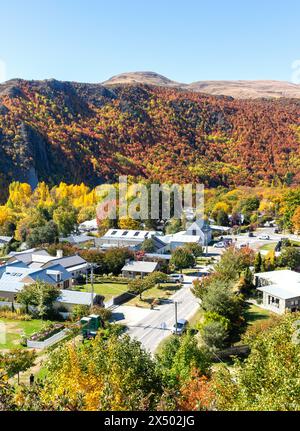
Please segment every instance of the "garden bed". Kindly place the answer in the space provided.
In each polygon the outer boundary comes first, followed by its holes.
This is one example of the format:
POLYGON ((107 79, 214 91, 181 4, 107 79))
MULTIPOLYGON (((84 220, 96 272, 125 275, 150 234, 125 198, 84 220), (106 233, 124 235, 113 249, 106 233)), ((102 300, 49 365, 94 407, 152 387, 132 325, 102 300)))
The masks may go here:
POLYGON ((63 324, 57 323, 55 324, 51 324, 47 327, 43 329, 37 333, 33 334, 28 340, 29 341, 35 341, 40 342, 44 341, 65 329, 65 327, 63 324))

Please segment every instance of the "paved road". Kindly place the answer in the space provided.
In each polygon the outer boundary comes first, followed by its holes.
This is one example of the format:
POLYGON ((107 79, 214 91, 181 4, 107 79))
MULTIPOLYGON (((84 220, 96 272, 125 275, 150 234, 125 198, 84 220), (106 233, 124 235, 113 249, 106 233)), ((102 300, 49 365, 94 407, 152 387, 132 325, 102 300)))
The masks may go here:
POLYGON ((145 349, 152 353, 154 353, 161 341, 171 333, 171 330, 175 322, 175 301, 178 301, 178 319, 188 319, 194 315, 197 311, 199 306, 198 300, 194 296, 191 291, 192 282, 196 277, 185 276, 183 287, 164 303, 153 310, 138 322, 128 324, 128 332, 132 338, 134 338, 141 342, 145 349))

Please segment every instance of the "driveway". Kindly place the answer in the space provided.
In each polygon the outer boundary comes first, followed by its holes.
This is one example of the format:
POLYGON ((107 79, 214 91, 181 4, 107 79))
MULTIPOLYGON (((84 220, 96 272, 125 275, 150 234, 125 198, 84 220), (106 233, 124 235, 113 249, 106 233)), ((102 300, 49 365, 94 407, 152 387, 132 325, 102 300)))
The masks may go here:
POLYGON ((161 305, 152 310, 140 309, 137 307, 120 306, 114 310, 114 316, 123 313, 124 317, 119 323, 126 323, 128 327, 128 333, 131 337, 136 339, 141 342, 144 348, 153 354, 162 340, 166 337, 171 334, 172 327, 175 323, 175 302, 177 302, 177 313, 178 319, 189 319, 196 313, 199 307, 199 302, 194 296, 191 291, 192 281, 197 277, 188 276, 184 276, 184 282, 183 287, 161 305))

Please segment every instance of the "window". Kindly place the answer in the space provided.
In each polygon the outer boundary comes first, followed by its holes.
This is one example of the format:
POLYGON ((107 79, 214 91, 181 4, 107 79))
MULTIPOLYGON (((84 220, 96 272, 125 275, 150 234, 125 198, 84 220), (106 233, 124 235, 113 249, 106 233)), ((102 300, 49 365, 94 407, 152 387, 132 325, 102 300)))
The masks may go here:
POLYGON ((138 236, 139 234, 138 230, 137 232, 134 233, 134 236, 138 236))
POLYGON ((124 231, 122 234, 122 236, 126 236, 128 233, 128 231, 124 231))
POLYGON ((279 308, 280 302, 280 300, 279 299, 274 297, 270 295, 268 295, 268 304, 274 307, 279 308))
POLYGON ((117 232, 118 231, 113 231, 111 234, 111 235, 115 235, 117 232))

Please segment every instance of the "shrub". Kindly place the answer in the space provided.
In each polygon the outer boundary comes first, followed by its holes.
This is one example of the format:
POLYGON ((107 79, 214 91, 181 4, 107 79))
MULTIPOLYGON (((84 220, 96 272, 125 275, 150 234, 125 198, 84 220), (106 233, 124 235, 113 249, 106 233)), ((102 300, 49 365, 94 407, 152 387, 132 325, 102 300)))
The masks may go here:
POLYGON ((32 317, 30 315, 23 313, 19 311, 15 312, 11 311, 10 307, 4 307, 0 309, 0 318, 4 318, 12 320, 27 321, 33 320, 32 319, 32 317))

